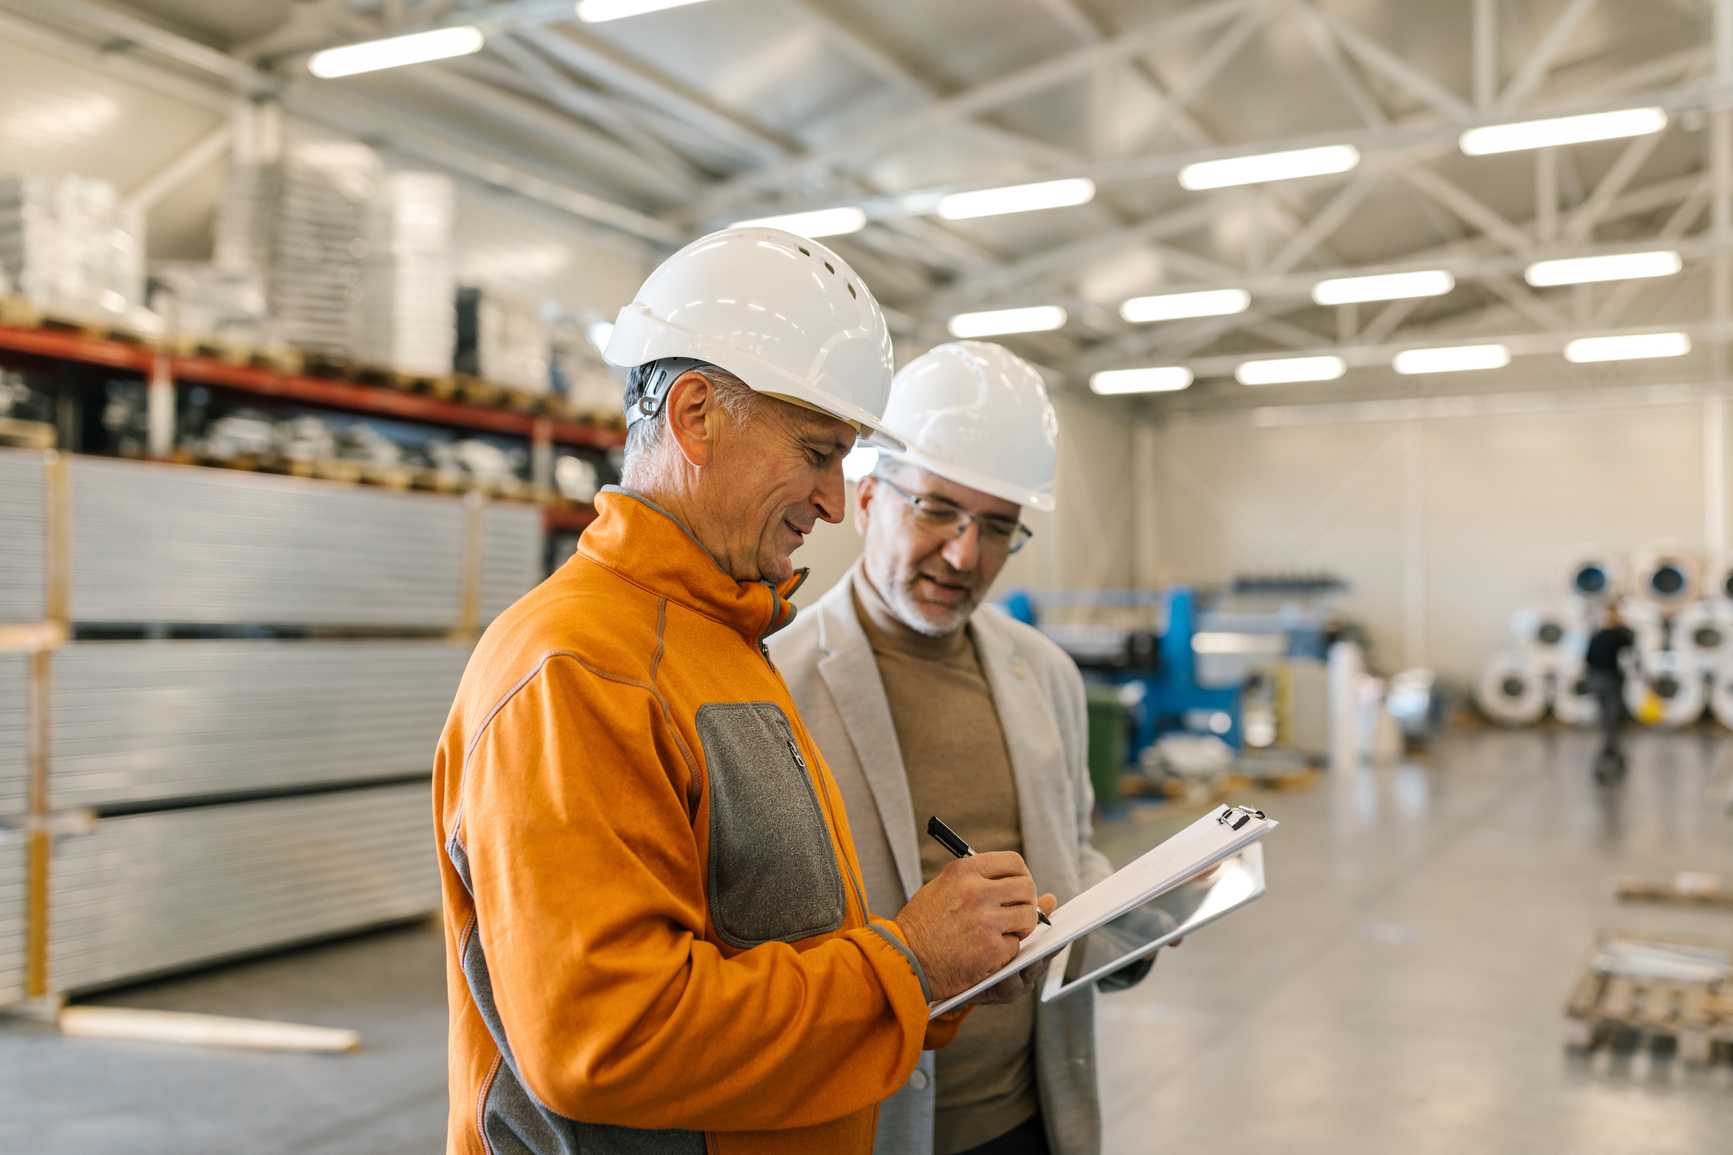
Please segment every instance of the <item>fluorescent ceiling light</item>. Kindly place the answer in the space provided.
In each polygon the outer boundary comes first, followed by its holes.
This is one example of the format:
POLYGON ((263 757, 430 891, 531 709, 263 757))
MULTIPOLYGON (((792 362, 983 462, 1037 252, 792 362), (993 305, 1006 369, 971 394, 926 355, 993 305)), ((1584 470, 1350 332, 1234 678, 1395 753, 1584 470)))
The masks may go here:
POLYGON ((1356 167, 1361 159, 1358 150, 1351 145, 1334 145, 1201 162, 1184 166, 1179 173, 1179 182, 1183 188, 1194 191, 1346 172, 1356 167))
POLYGON ((1250 294, 1241 288, 1174 293, 1132 298, 1125 301, 1120 308, 1121 317, 1128 322, 1140 323, 1236 314, 1249 308, 1250 294))
POLYGON ((1270 385, 1333 380, 1343 376, 1346 366, 1342 358, 1332 355, 1316 355, 1299 357, 1255 360, 1242 363, 1235 371, 1235 377, 1243 386, 1270 385))
POLYGON ((1543 287, 1667 276, 1679 273, 1682 268, 1682 257, 1674 250, 1651 251, 1539 261, 1529 266, 1524 276, 1530 286, 1543 287))
POLYGON ((578 0, 575 11, 579 19, 587 23, 598 23, 621 19, 702 2, 702 0, 578 0))
POLYGON ((1035 306, 958 314, 951 318, 948 327, 953 336, 962 339, 1054 330, 1062 327, 1067 321, 1066 309, 1058 306, 1035 306))
POLYGON ((484 43, 483 33, 474 26, 459 26, 358 43, 316 52, 308 60, 308 70, 314 77, 325 79, 345 77, 368 72, 468 55, 479 51, 484 43))
POLYGON ((1090 390, 1099 395, 1114 395, 1180 391, 1190 386, 1194 378, 1191 370, 1183 366, 1152 367, 1101 371, 1091 375, 1089 382, 1090 390))
POLYGON ((1093 181, 1085 178, 1071 178, 949 194, 938 200, 937 213, 943 219, 958 220, 1080 205, 1090 202, 1096 193, 1093 181))
POLYGON ((1456 286, 1454 276, 1446 270, 1423 270, 1418 271, 1329 279, 1319 282, 1313 289, 1313 300, 1320 305, 1334 305, 1438 296, 1448 293, 1456 286))
POLYGON ((851 206, 831 208, 738 221, 731 227, 767 227, 780 229, 802 237, 813 238, 851 234, 863 228, 867 218, 863 209, 851 206))
POLYGON ((1608 112, 1484 126, 1463 131, 1459 139, 1461 152, 1472 156, 1542 148, 1651 134, 1661 131, 1669 121, 1666 112, 1657 106, 1608 112))
POLYGON ((1583 363, 1682 356, 1690 352, 1692 346, 1688 335, 1682 332, 1659 333, 1582 338, 1568 342, 1564 352, 1566 359, 1574 363, 1583 363))
POLYGON ((1495 369, 1507 366, 1511 359, 1508 349, 1501 343, 1415 349, 1399 352, 1392 362, 1396 372, 1407 375, 1495 369))

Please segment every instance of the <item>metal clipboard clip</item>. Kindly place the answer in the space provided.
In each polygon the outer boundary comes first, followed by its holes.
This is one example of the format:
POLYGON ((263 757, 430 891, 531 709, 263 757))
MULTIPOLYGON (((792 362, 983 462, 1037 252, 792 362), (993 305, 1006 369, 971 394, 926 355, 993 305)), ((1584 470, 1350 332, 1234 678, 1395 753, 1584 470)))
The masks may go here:
POLYGON ((1217 817, 1217 822, 1235 831, 1240 830, 1254 818, 1262 820, 1267 817, 1263 811, 1243 806, 1228 806, 1217 817))

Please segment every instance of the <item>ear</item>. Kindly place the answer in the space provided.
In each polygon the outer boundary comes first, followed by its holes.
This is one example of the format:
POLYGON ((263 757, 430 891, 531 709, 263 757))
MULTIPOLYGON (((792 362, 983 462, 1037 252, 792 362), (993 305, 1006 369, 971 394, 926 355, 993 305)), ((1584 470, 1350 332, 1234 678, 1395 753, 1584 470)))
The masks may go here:
POLYGON ((870 473, 860 479, 856 486, 854 527, 858 535, 864 538, 867 532, 871 507, 876 495, 877 477, 870 473))
POLYGON ((689 371, 680 376, 670 388, 664 404, 665 418, 675 442, 688 464, 695 468, 702 468, 712 463, 719 424, 719 408, 712 383, 699 372, 689 371))

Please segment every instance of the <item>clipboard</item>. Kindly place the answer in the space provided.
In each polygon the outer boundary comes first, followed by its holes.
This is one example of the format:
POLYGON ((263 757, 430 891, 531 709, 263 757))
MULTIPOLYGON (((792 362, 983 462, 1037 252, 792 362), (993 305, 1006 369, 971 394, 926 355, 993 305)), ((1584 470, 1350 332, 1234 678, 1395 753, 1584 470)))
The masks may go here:
MULTIPOLYGON (((1073 947, 1078 940, 1066 944, 1056 955, 1046 976, 1040 996, 1042 1002, 1049 1002, 1086 987, 1129 964, 1146 957, 1175 940, 1190 935, 1262 896, 1265 890, 1262 845, 1255 843, 1217 865, 1208 881, 1188 880, 1148 904, 1154 916, 1161 919, 1167 928, 1155 938, 1071 978, 1067 976, 1073 947)), ((1112 933, 1110 923, 1103 933, 1112 933)))
POLYGON ((1076 939, 1170 891, 1263 838, 1279 825, 1261 810, 1223 804, 1051 913, 1052 925, 1039 925, 1022 941, 1018 954, 1006 965, 963 992, 929 1006, 929 1018, 943 1014, 972 999, 1004 979, 1057 953, 1076 939))

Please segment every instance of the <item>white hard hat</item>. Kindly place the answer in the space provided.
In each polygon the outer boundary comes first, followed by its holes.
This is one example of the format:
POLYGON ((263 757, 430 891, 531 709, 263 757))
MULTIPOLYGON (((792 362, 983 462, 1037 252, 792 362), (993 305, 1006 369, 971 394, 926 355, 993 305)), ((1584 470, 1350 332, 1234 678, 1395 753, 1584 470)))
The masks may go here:
POLYGON ((1059 422, 1040 374, 1033 366, 1001 346, 977 340, 941 344, 907 364, 895 377, 884 419, 887 428, 908 445, 900 458, 954 482, 1044 512, 1053 510, 1059 422))
POLYGON ((627 369, 668 357, 708 362, 732 373, 755 390, 800 403, 853 424, 863 437, 886 448, 901 449, 901 443, 885 434, 881 420, 893 373, 892 344, 883 314, 866 285, 840 257, 820 244, 774 228, 750 227, 721 230, 688 244, 653 271, 618 317, 603 355, 607 363, 627 369))

